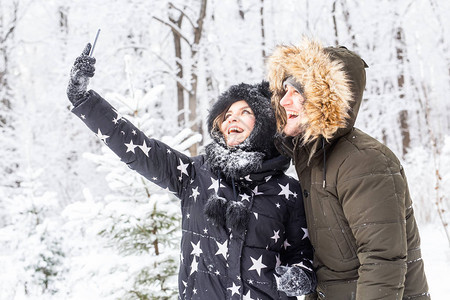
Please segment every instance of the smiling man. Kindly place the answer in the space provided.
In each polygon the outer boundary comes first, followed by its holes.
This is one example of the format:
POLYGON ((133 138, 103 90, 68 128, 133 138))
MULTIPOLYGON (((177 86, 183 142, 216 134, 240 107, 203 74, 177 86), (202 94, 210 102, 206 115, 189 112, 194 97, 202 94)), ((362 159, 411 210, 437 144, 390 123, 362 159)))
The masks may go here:
POLYGON ((367 65, 357 54, 342 47, 323 47, 317 42, 305 39, 297 46, 278 46, 268 61, 270 86, 273 93, 272 104, 276 111, 278 129, 282 134, 278 140, 278 150, 293 160, 303 190, 305 209, 310 238, 314 249, 314 265, 318 281, 316 293, 308 295, 306 299, 429 299, 428 289, 420 247, 420 238, 404 171, 398 159, 390 149, 354 126, 361 102, 366 81, 365 69, 367 65))

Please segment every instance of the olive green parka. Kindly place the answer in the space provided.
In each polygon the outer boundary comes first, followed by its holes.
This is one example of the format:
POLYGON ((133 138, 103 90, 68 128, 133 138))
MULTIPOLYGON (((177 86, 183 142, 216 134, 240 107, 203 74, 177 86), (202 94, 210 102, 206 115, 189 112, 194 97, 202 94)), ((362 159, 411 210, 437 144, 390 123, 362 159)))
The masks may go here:
POLYGON ((283 81, 291 75, 302 88, 306 118, 302 119, 304 129, 301 134, 292 138, 280 137, 278 147, 281 152, 292 158, 304 193, 304 202, 310 239, 315 250, 314 265, 318 280, 318 286, 315 294, 309 295, 307 299, 430 299, 420 247, 420 239, 404 170, 397 157, 389 148, 353 126, 360 106, 365 85, 365 62, 356 54, 343 47, 323 47, 317 42, 305 39, 297 46, 278 46, 268 60, 269 78, 273 94, 272 103, 276 110, 278 125, 281 131, 286 121, 286 114, 279 102, 284 94, 283 81))

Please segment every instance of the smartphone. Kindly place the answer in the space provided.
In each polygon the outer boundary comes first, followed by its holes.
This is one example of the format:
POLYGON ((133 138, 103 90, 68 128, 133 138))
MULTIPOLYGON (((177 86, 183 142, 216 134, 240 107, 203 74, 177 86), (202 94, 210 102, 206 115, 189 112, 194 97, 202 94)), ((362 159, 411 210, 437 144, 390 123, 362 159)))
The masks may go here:
POLYGON ((96 45, 97 40, 101 30, 102 29, 98 29, 97 33, 94 40, 91 50, 89 54, 89 56, 93 57, 92 56, 94 51, 94 49, 96 45))

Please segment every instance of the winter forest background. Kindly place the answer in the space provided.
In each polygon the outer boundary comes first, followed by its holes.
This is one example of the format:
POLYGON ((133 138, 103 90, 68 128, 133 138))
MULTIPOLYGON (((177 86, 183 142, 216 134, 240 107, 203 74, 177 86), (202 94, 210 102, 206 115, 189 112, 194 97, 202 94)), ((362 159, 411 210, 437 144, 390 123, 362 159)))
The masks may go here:
POLYGON ((450 0, 381 0, 377 1, 337 0, 176 0, 170 1, 126 0, 0 0, 0 270, 0 299, 176 299, 176 279, 179 252, 180 214, 177 199, 129 170, 72 114, 65 92, 71 65, 87 42, 92 42, 98 27, 102 30, 95 50, 96 74, 90 86, 109 100, 120 112, 150 136, 192 155, 200 153, 209 140, 205 127, 205 118, 209 106, 221 92, 231 85, 244 81, 254 83, 266 78, 265 60, 277 43, 294 44, 304 35, 318 38, 326 45, 344 45, 360 54, 368 64, 366 93, 356 126, 387 144, 401 159, 407 174, 423 241, 423 252, 432 298, 443 299, 450 293, 447 268, 450 264, 449 212, 450 182, 450 19, 446 16, 450 10, 450 0))

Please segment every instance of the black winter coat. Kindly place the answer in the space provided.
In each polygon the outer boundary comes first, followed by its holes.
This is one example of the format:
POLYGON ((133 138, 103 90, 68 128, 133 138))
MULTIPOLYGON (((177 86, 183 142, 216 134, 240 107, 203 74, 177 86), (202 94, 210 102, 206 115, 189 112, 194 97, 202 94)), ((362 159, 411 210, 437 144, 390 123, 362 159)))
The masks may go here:
POLYGON ((234 190, 231 183, 213 173, 204 155, 189 157, 154 139, 150 139, 128 121, 120 117, 112 106, 93 91, 89 91, 89 97, 73 109, 74 113, 130 167, 149 180, 164 188, 168 189, 181 199, 182 223, 181 258, 179 274, 179 299, 295 299, 277 290, 274 274, 277 265, 300 265, 311 276, 312 248, 309 241, 301 191, 298 181, 284 174, 283 169, 288 166, 288 160, 280 156, 264 162, 261 170, 234 182, 234 190), (231 232, 229 228, 214 225, 204 214, 204 205, 215 192, 220 197, 241 202, 251 212, 246 230, 231 232))

